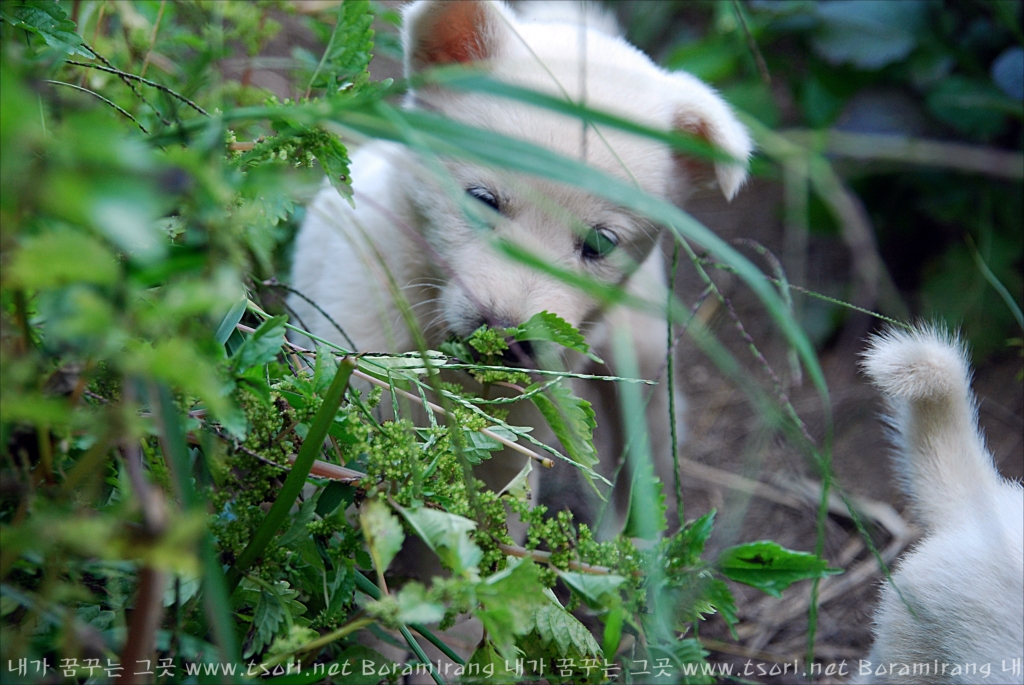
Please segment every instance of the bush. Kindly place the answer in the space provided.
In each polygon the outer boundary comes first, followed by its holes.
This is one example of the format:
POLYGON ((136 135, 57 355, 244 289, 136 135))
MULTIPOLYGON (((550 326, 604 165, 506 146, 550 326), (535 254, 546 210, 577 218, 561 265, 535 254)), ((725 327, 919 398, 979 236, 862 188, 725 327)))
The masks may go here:
MULTIPOLYGON (((500 339, 536 335, 586 353, 582 335, 550 314, 496 337, 486 332, 442 352, 360 356, 323 340, 313 351, 291 344, 276 282, 295 225, 322 172, 343 195, 351 195, 345 134, 418 141, 428 152, 464 155, 578 185, 669 225, 697 268, 728 268, 749 283, 797 353, 823 399, 828 395, 814 352, 779 292, 749 262, 689 216, 577 163, 494 135, 388 104, 403 85, 371 81, 367 69, 374 42, 371 4, 355 0, 303 20, 328 47, 320 57, 298 50, 286 66, 307 97, 285 102, 212 66, 234 53, 258 56, 279 29, 279 3, 72 3, 80 25, 94 27, 87 45, 61 3, 36 0, 3 4, 0 121, 2 360, 2 500, 0 507, 4 675, 42 683, 57 671, 78 682, 100 674, 92 659, 131 671, 147 660, 164 665, 163 683, 237 664, 244 680, 292 668, 352 683, 330 666, 374 661, 378 680, 394 680, 403 672, 355 639, 379 626, 394 630, 438 682, 450 678, 428 663, 420 645, 425 638, 470 673, 515 681, 516 661, 551 681, 601 680, 640 662, 663 663, 671 681, 714 682, 697 670, 707 655, 696 635, 701 621, 717 612, 732 627, 737 611, 727 578, 777 596, 792 583, 836 573, 816 554, 789 551, 770 541, 745 543, 704 559, 714 511, 669 533, 657 479, 632 494, 634 516, 621 536, 602 542, 568 513, 528 507, 521 482, 501 494, 483 490, 470 468, 513 441, 539 461, 564 458, 599 489, 605 488, 594 467, 593 412, 565 386, 566 373, 535 373, 519 400, 536 402, 563 444, 556 451, 505 421, 501 407, 438 379, 438 368, 467 369, 487 383, 496 379, 500 339), (438 556, 447 573, 427 585, 386 574, 398 550, 415 536, 438 556), (467 664, 438 635, 462 613, 478 618, 487 632, 467 664), (436 402, 425 428, 402 417, 429 392, 436 402), (516 546, 507 532, 508 509, 530 525, 526 547, 516 546), (377 389, 362 393, 347 383, 354 374, 377 389), (394 407, 394 419, 375 409, 381 403, 394 407)), ((831 486, 828 437, 816 445, 791 407, 749 380, 680 302, 669 312, 747 393, 774 429, 785 432, 831 486)), ((896 37, 868 53, 828 32, 848 19, 824 16, 811 40, 823 59, 855 63, 906 56, 896 37)), ((760 126, 766 152, 799 150, 816 192, 833 204, 847 192, 825 158, 760 126)), ((728 76, 746 58, 729 45, 720 52, 678 49, 668 62, 728 76)), ((808 121, 826 126, 836 110, 826 73, 804 85, 808 121)), ((524 99, 530 95, 470 75, 452 85, 524 99)), ((755 39, 786 18, 753 2, 755 39)), ((935 90, 929 97, 939 119, 965 95, 935 90)), ((926 210, 945 217, 967 211, 951 192, 926 210)), ((1003 129, 979 115, 974 135, 999 136, 1003 129)), ((629 406, 641 406, 637 385, 618 377, 629 406)), ((989 260, 994 280, 1006 276, 1003 261, 989 260)), ((642 431, 642 417, 626 415, 628 430, 642 431)), ((962 263, 978 253, 949 253, 962 263)))

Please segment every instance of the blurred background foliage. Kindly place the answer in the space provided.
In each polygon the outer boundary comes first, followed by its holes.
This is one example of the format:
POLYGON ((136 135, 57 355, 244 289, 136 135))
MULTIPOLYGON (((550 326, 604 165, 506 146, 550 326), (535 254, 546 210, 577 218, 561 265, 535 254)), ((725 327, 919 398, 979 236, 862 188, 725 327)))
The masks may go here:
MULTIPOLYGON (((395 4, 314 2, 17 0, 0 4, 0 307, 0 440, 4 451, 0 477, 2 664, 9 659, 70 657, 128 659, 133 648, 129 611, 152 571, 172 578, 154 601, 171 615, 152 637, 161 653, 192 661, 282 656, 352 618, 356 567, 371 568, 357 534, 340 516, 354 494, 325 485, 314 504, 290 515, 266 556, 232 596, 222 568, 239 557, 281 485, 282 470, 251 455, 268 444, 283 454, 293 428, 308 431, 327 387, 324 367, 306 384, 291 380, 290 357, 280 354, 284 324, 246 306, 246 294, 276 313, 291 238, 324 172, 343 194, 349 186, 345 143, 319 125, 327 115, 316 102, 342 108, 387 92, 366 70, 372 52, 398 58, 395 4), (206 527, 207 496, 220 508, 206 527), (167 506, 161 492, 171 493, 181 506, 167 506), (261 331, 246 338, 235 324, 261 331)), ((825 294, 897 317, 938 317, 963 328, 978 362, 1020 341, 1022 287, 1022 2, 1011 0, 873 2, 866 0, 703 1, 610 2, 633 41, 670 69, 685 69, 715 85, 746 116, 762 147, 753 172, 782 182, 787 200, 777 211, 787 227, 783 262, 794 284, 808 283, 808 239, 834 237, 853 250, 853 272, 825 294)), ((850 315, 841 304, 804 304, 801 319, 813 342, 827 347, 850 315)), ((711 527, 709 518, 677 544, 687 566, 695 565, 711 527)), ((716 579, 710 606, 729 615, 731 598, 716 579)), ((405 596, 410 613, 436 611, 437 603, 405 596)), ((509 600, 530 595, 539 580, 507 589, 509 600)), ((596 559, 608 564, 619 557, 589 541, 596 559)), ((681 659, 702 660, 699 644, 687 642, 681 659)), ((595 643, 580 636, 572 649, 592 654, 595 643)), ((564 525, 548 524, 568 550, 564 525)))
MULTIPOLYGON (((986 146, 1020 152, 1024 135, 1024 34, 1021 29, 1022 3, 1016 0, 939 1, 809 0, 692 1, 612 2, 631 39, 670 69, 684 69, 715 85, 732 104, 771 129, 793 132, 796 128, 986 146)), ((1020 335, 1021 323, 992 280, 1000 282, 1019 306, 1024 292, 1024 232, 1021 228, 1024 206, 1019 169, 1005 174, 997 154, 980 174, 959 165, 962 152, 953 146, 937 150, 935 158, 919 166, 884 151, 891 138, 855 138, 842 149, 804 137, 799 140, 828 153, 867 211, 881 255, 906 307, 883 297, 879 304, 886 313, 940 319, 963 330, 979 363, 1020 335), (991 273, 978 266, 979 256, 991 273)), ((837 235, 843 228, 814 186, 807 200, 807 229, 812 236, 837 235)), ((843 322, 843 311, 807 309, 804 328, 823 343, 843 322)), ((755 164, 755 171, 780 178, 779 166, 755 164)), ((849 301, 852 292, 833 293, 849 301)))

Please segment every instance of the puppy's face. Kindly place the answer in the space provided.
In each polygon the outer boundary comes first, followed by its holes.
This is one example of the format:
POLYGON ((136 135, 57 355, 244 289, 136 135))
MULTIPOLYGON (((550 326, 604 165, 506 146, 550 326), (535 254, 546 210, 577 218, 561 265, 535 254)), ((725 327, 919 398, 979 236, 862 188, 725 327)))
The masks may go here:
MULTIPOLYGON (((560 184, 457 161, 442 161, 456 188, 424 176, 408 186, 423 234, 439 266, 440 288, 437 322, 446 332, 466 336, 483 324, 514 326, 541 311, 552 311, 579 328, 594 315, 598 302, 580 289, 509 258, 497 243, 508 243, 558 268, 610 284, 622 283, 655 246, 658 230, 648 222, 604 200, 560 184), (464 193, 488 220, 485 225, 467 216, 453 192, 464 193)), ((566 23, 520 22, 503 6, 492 2, 427 0, 413 4, 407 12, 404 37, 408 74, 449 63, 472 63, 500 81, 570 99, 662 130, 679 129, 701 136, 726 150, 739 163, 717 165, 716 172, 722 190, 730 199, 746 177, 743 164, 751 151, 749 137, 724 103, 708 87, 686 74, 667 74, 622 39, 566 23)), ((411 92, 410 103, 484 129, 529 142, 579 160, 654 195, 677 200, 685 195, 701 162, 683 159, 654 141, 614 129, 587 127, 579 120, 506 99, 430 86, 411 92)))
POLYGON ((505 252, 504 246, 533 255, 559 271, 570 272, 608 284, 620 284, 652 248, 658 231, 648 222, 608 202, 569 187, 459 162, 446 162, 449 174, 464 197, 456 199, 434 184, 421 183, 413 197, 423 235, 437 263, 439 316, 445 334, 469 335, 482 324, 514 326, 545 310, 555 313, 576 327, 582 327, 596 310, 598 302, 586 292, 558 278, 516 261, 505 252))

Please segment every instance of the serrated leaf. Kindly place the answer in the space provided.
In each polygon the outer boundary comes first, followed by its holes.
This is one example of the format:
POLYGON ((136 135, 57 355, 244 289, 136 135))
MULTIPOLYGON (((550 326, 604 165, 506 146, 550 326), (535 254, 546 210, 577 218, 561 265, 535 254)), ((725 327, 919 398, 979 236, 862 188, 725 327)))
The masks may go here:
POLYGON ((512 655, 516 636, 530 632, 534 626, 533 616, 537 609, 551 602, 544 593, 537 565, 531 560, 525 560, 515 563, 510 560, 506 569, 490 576, 476 586, 476 594, 483 607, 477 614, 498 650, 507 657, 512 655))
POLYGON ((314 88, 327 88, 331 94, 339 88, 347 88, 348 84, 360 85, 369 81, 368 65, 372 57, 373 41, 375 33, 372 29, 373 18, 368 0, 348 0, 339 6, 336 24, 324 52, 310 85, 314 88))
POLYGON ((591 353, 583 335, 574 327, 556 314, 547 311, 543 311, 534 315, 528 320, 516 328, 513 336, 516 341, 545 341, 552 342, 568 349, 585 354, 593 360, 599 363, 604 363, 601 359, 591 353))
POLYGON ((404 540, 404 533, 398 518, 393 515, 389 507, 378 498, 364 503, 360 509, 360 523, 375 568, 380 576, 382 576, 401 547, 404 540))
POLYGON ((483 461, 491 458, 493 452, 504 449, 504 445, 493 438, 479 431, 472 431, 463 429, 464 442, 463 449, 463 455, 469 463, 476 465, 483 461))
POLYGON ((721 573, 732 580, 755 587, 774 597, 781 598, 782 592, 793 583, 803 579, 821 578, 840 573, 842 569, 829 568, 826 560, 810 553, 789 550, 771 541, 758 541, 735 546, 723 550, 716 562, 716 566, 721 573))
POLYGON ((253 639, 243 656, 247 657, 263 652, 264 648, 274 642, 276 637, 291 628, 295 618, 305 613, 306 607, 296 600, 299 595, 298 591, 290 587, 286 581, 278 581, 272 584, 258 585, 246 579, 235 596, 236 606, 240 602, 251 605, 255 601, 253 613, 253 639))
POLYGON ((338 616, 344 607, 352 602, 356 586, 355 572, 352 566, 352 560, 339 560, 332 581, 328 588, 330 593, 330 598, 327 606, 323 611, 323 616, 325 620, 329 621, 338 616))
POLYGON ((579 620, 555 602, 549 601, 536 609, 534 616, 534 628, 544 647, 554 642, 560 656, 564 657, 572 651, 583 657, 601 655, 600 648, 590 632, 579 620))
POLYGON ((475 522, 460 516, 443 511, 424 507, 413 509, 399 507, 399 511, 417 534, 441 559, 444 563, 456 573, 462 575, 475 572, 482 555, 481 549, 469 538, 469 533, 477 528, 475 522))
MULTIPOLYGON (((716 678, 710 675, 701 675, 706 672, 699 666, 706 663, 706 658, 709 654, 702 646, 699 640, 690 638, 668 642, 648 643, 648 655, 650 659, 656 662, 660 661, 667 666, 659 679, 655 673, 655 682, 678 682, 687 685, 713 685, 717 682, 716 678), (686 675, 681 679, 676 681, 676 673, 686 673, 686 671, 697 675, 686 675)), ((630 663, 630 668, 634 668, 630 663)))
POLYGON ((667 560, 666 569, 669 574, 675 571, 694 566, 698 563, 704 550, 705 544, 712 531, 716 510, 712 510, 698 519, 689 523, 666 542, 665 553, 667 560))
MULTIPOLYGON (((590 469, 598 463, 598 457, 593 444, 593 431, 596 426, 595 413, 589 402, 573 395, 568 387, 562 383, 551 386, 546 392, 533 394, 531 399, 541 413, 571 459, 577 463, 590 469)), ((542 384, 536 383, 526 388, 527 393, 538 388, 542 384)))
POLYGON ((735 625, 738 619, 735 599, 725 582, 717 579, 713 579, 707 588, 705 596, 709 605, 720 614, 727 624, 734 638, 738 639, 735 629, 735 625))
POLYGON ((231 367, 236 373, 244 371, 252 367, 262 365, 274 359, 280 351, 285 342, 285 324, 287 320, 287 316, 277 316, 264 321, 252 334, 248 336, 240 347, 231 358, 231 367))
POLYGON ((514 669, 508 669, 508 663, 495 649, 489 641, 484 640, 477 647, 467 663, 466 673, 462 682, 473 683, 491 683, 518 682, 514 669), (482 677, 485 673, 492 673, 492 676, 482 677), (480 677, 474 677, 470 674, 480 674, 480 677))
POLYGON ((443 619, 445 612, 445 607, 441 604, 427 600, 426 589, 422 584, 412 581, 403 586, 396 598, 399 608, 398 621, 405 624, 412 623, 426 624, 439 622, 443 619))
POLYGON ((350 166, 351 162, 348 156, 346 148, 337 136, 332 135, 306 144, 307 151, 314 156, 320 164, 329 180, 336 190, 351 203, 353 191, 351 184, 350 166))
POLYGON ((24 3, 16 6, 4 2, 4 9, 0 10, 0 17, 14 26, 41 36, 48 45, 67 54, 75 54, 90 58, 94 56, 82 46, 82 38, 77 34, 75 23, 69 19, 67 15, 57 2, 45 0, 28 0, 24 3))

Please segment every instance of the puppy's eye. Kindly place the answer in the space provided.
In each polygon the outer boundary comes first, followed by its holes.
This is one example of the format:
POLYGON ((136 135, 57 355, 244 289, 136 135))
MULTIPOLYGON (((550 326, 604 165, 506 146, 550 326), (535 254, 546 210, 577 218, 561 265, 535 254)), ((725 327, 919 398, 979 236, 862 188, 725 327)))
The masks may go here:
POLYGON ((582 259, 589 261, 594 261, 602 259, 610 253, 619 244, 619 239, 617 235, 606 228, 600 227, 596 227, 588 232, 584 238, 580 247, 580 254, 582 259))
POLYGON ((495 211, 500 212, 501 210, 499 202, 496 196, 490 191, 488 189, 481 186, 471 186, 465 191, 471 196, 477 199, 490 207, 495 211))

